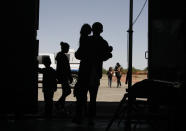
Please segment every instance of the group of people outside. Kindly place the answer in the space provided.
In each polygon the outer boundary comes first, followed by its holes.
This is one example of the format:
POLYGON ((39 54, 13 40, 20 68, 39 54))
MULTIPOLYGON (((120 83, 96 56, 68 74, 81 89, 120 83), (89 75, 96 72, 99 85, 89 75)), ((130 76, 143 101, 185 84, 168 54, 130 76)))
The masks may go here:
POLYGON ((38 72, 42 73, 43 75, 43 79, 42 84, 43 82, 43 88, 42 90, 44 95, 45 107, 45 116, 48 118, 50 118, 52 114, 53 106, 53 100, 54 92, 57 91, 57 84, 61 84, 62 86, 62 94, 58 101, 55 104, 56 109, 61 110, 59 109, 64 110, 65 108, 65 100, 67 96, 71 94, 71 88, 69 84, 72 83, 73 78, 72 78, 70 66, 68 57, 67 57, 66 53, 68 53, 69 49, 69 44, 65 42, 60 42, 61 50, 61 51, 57 53, 56 58, 55 58, 57 62, 56 70, 53 69, 50 65, 51 65, 51 61, 50 57, 44 57, 43 59, 43 63, 45 66, 45 68, 38 68, 38 72))
MULTIPOLYGON (((84 120, 87 116, 89 124, 94 125, 94 119, 96 116, 96 100, 102 74, 102 70, 103 62, 107 60, 112 57, 112 52, 113 48, 108 43, 101 35, 103 31, 103 26, 100 22, 96 22, 91 26, 88 24, 83 24, 80 31, 79 47, 75 53, 75 57, 80 60, 80 65, 78 75, 78 79, 73 91, 73 93, 76 98, 76 109, 74 117, 72 122, 79 124, 84 120), (87 97, 89 91, 90 97, 90 101, 88 104, 87 97)), ((39 68, 39 72, 43 73, 43 89, 45 104, 45 114, 50 117, 52 113, 53 105, 53 97, 54 93, 57 89, 57 83, 62 84, 62 94, 58 101, 54 103, 57 110, 65 110, 65 100, 67 96, 71 94, 71 89, 69 85, 72 81, 72 77, 68 58, 66 54, 69 50, 69 44, 65 42, 61 42, 61 51, 57 53, 56 57, 57 65, 56 70, 49 66, 51 63, 50 58, 46 58, 44 61, 45 68, 39 68)))
POLYGON ((111 68, 110 66, 107 72, 108 80, 108 87, 111 88, 112 86, 112 82, 113 76, 116 76, 117 82, 117 87, 116 85, 117 88, 121 87, 121 82, 122 72, 122 68, 120 64, 120 63, 117 62, 113 70, 112 66, 111 68))

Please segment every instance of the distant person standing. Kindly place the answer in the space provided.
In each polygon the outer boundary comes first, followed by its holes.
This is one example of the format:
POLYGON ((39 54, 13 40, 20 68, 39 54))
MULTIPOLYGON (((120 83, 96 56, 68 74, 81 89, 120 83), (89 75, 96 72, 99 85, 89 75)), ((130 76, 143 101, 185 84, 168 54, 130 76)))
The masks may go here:
POLYGON ((72 83, 73 78, 72 80, 72 78, 70 66, 68 57, 67 57, 66 53, 68 53, 69 49, 69 44, 64 42, 62 42, 60 43, 61 47, 61 51, 57 53, 56 58, 55 58, 57 62, 57 66, 56 69, 57 73, 57 77, 59 82, 62 86, 62 95, 58 101, 57 100, 56 105, 57 109, 64 109, 65 107, 65 100, 67 96, 71 94, 71 89, 69 85, 69 84, 72 83))
POLYGON ((115 69, 115 73, 117 80, 117 88, 121 86, 121 75, 122 77, 121 70, 121 65, 118 63, 117 62, 115 67, 114 71, 115 69))
POLYGON ((46 117, 50 117, 52 115, 53 103, 53 97, 54 93, 57 89, 57 75, 55 70, 51 67, 50 68, 51 62, 50 57, 44 57, 43 62, 45 66, 45 68, 39 68, 38 71, 39 72, 43 74, 43 88, 42 90, 44 94, 45 108, 45 115, 46 117))
POLYGON ((113 73, 113 68, 111 67, 110 66, 108 72, 107 70, 108 82, 108 87, 110 87, 111 89, 112 83, 112 79, 113 75, 114 71, 113 73))

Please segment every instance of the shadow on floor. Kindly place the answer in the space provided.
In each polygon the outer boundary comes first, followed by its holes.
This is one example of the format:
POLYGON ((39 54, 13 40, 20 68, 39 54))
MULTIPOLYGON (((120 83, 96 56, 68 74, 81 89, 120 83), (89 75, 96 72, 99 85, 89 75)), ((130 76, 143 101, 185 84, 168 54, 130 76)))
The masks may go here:
MULTIPOLYGON (((7 130, 10 131, 18 130, 21 131, 21 130, 28 131, 60 131, 58 130, 65 131, 78 131, 76 130, 85 131, 104 131, 108 125, 111 121, 116 110, 118 108, 119 102, 98 102, 97 105, 97 117, 96 117, 94 126, 92 126, 88 125, 86 118, 83 123, 79 125, 72 123, 73 114, 75 109, 75 103, 70 101, 68 101, 66 105, 68 110, 69 111, 65 114, 59 111, 54 110, 53 115, 51 119, 45 119, 43 113, 44 106, 44 102, 41 101, 37 104, 39 105, 38 112, 39 113, 33 114, 26 114, 18 119, 12 114, 9 114, 7 118, 1 119, 1 125, 0 130, 3 131, 7 130)), ((162 110, 153 114, 147 111, 149 110, 145 108, 142 101, 142 104, 138 104, 138 105, 143 107, 142 110, 134 111, 133 112, 131 116, 132 116, 131 123, 132 130, 141 131, 172 131, 171 127, 173 126, 175 121, 174 117, 176 116, 169 111, 168 113, 166 108, 162 108, 162 110)), ((116 131, 125 130, 126 124, 126 120, 124 115, 123 117, 122 111, 114 121, 109 129, 109 131, 116 131)))

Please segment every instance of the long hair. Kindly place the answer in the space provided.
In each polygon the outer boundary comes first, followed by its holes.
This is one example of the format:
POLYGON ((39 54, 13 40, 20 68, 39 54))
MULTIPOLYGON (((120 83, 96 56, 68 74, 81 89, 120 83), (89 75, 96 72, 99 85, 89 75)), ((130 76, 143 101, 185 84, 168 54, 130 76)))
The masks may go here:
POLYGON ((80 35, 89 35, 91 32, 91 26, 88 24, 83 24, 83 26, 82 26, 80 31, 80 35))
POLYGON ((92 30, 90 25, 86 23, 87 24, 83 24, 81 28, 80 33, 79 46, 81 42, 81 40, 84 38, 82 37, 86 37, 91 34, 91 30, 92 30))

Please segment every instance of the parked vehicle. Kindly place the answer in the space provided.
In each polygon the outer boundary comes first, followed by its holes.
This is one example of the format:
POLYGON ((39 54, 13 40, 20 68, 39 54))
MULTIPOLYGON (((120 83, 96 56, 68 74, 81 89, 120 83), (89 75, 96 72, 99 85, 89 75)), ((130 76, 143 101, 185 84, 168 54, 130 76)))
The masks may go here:
MULTIPOLYGON (((73 82, 69 85, 72 87, 74 87, 77 81, 79 68, 80 62, 80 61, 76 59, 74 53, 75 55, 75 50, 71 49, 70 49, 67 55, 67 56, 69 59, 69 61, 71 69, 73 80, 73 82)), ((39 68, 44 68, 43 59, 46 57, 50 57, 51 61, 51 67, 55 69, 56 69, 56 63, 55 58, 56 54, 54 53, 39 53, 38 60, 39 68)), ((38 82, 42 82, 42 79, 43 75, 39 73, 38 76, 38 82)))

